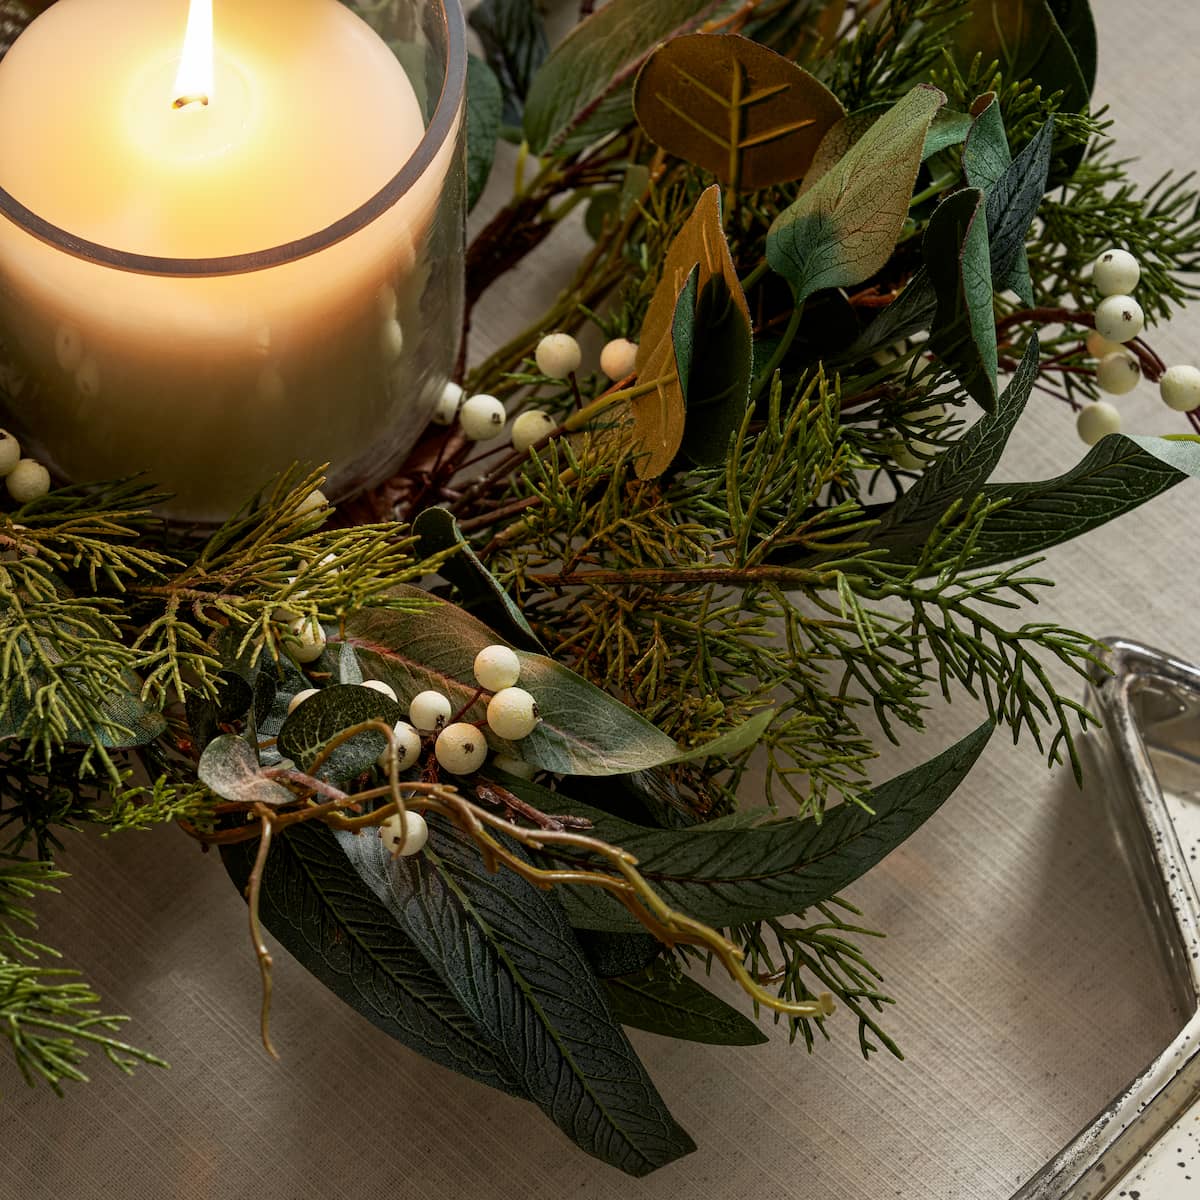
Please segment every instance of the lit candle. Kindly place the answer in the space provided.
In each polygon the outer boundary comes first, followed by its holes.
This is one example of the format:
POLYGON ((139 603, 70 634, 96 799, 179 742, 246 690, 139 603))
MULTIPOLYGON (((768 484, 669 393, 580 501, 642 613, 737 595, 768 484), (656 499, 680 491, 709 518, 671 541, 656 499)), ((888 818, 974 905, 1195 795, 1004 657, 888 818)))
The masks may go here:
POLYGON ((397 56, 368 25, 338 0, 239 0, 217 5, 215 45, 210 0, 76 0, 58 0, 22 34, 0 66, 0 188, 22 209, 17 221, 0 218, 0 336, 30 377, 12 417, 65 476, 85 482, 143 471, 176 494, 173 515, 217 520, 292 461, 332 462, 335 492, 375 478, 416 440, 455 354, 461 215, 457 194, 462 81, 449 71, 437 113, 452 116, 432 150, 421 102, 397 56), (316 253, 262 253, 297 242, 316 253))

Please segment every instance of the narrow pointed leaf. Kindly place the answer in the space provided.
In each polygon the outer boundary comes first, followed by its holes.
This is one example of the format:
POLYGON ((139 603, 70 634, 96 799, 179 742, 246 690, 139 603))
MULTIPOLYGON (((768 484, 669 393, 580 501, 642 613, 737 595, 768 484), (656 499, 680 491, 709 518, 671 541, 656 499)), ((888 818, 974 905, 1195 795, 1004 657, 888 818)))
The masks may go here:
POLYGON ((672 1117, 607 1006, 601 984, 591 970, 557 901, 508 870, 486 871, 475 845, 452 826, 433 818, 430 843, 421 855, 393 861, 378 839, 336 835, 356 871, 436 969, 441 980, 478 1027, 486 1032, 534 1101, 581 1149, 632 1175, 642 1176, 693 1150, 695 1145, 672 1117))
POLYGON ((471 54, 468 59, 467 148, 467 210, 473 209, 482 195, 492 171, 500 130, 503 99, 500 83, 488 65, 481 59, 471 54))
MULTIPOLYGON (((846 802, 827 813, 820 823, 806 818, 767 819, 753 827, 739 821, 734 827, 658 830, 632 824, 532 784, 506 783, 514 792, 535 805, 588 817, 594 824, 592 835, 632 852, 638 860, 638 869, 674 909, 718 927, 792 913, 835 895, 890 853, 936 812, 966 776, 989 740, 994 725, 989 721, 937 757, 877 787, 864 798, 868 808, 846 802)), ((561 890, 572 923, 582 928, 616 931, 638 928, 634 919, 618 903, 596 888, 573 886, 561 890)))
POLYGON ((992 282, 984 194, 977 188, 964 188, 942 201, 928 223, 923 245, 926 271, 937 295, 937 310, 929 341, 929 348, 952 369, 965 389, 987 413, 995 408, 998 370, 992 282))
MULTIPOLYGON (((438 1064, 510 1094, 524 1097, 524 1088, 505 1055, 499 1054, 470 1018, 422 954, 358 876, 327 826, 312 822, 292 827, 274 840, 263 875, 259 914, 268 931, 320 982, 385 1033, 438 1064)), ((258 846, 256 841, 223 847, 220 855, 235 885, 244 895, 258 846)))
POLYGON ((673 1038, 708 1044, 745 1046, 764 1044, 770 1039, 752 1020, 727 1004, 688 975, 677 976, 666 965, 658 964, 638 974, 604 980, 604 988, 615 1018, 624 1025, 673 1038))

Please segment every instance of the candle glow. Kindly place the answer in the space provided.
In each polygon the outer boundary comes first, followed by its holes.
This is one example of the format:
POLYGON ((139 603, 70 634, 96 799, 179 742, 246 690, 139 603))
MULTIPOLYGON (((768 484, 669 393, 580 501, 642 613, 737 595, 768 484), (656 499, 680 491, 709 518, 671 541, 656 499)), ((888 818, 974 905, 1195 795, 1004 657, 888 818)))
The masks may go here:
POLYGON ((212 0, 190 0, 190 5, 182 55, 174 85, 173 107, 182 108, 193 104, 208 105, 214 89, 214 45, 212 0))

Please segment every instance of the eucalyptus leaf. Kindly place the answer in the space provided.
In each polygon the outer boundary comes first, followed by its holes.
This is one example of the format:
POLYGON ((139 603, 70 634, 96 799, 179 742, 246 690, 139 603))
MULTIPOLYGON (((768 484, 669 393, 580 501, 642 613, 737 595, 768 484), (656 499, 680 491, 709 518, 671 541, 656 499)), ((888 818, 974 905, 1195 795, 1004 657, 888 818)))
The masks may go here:
POLYGON ((810 73, 767 47, 735 34, 695 34, 671 39, 653 52, 640 71, 633 91, 636 117, 650 139, 668 152, 710 172, 723 183, 738 189, 755 190, 802 177, 826 131, 846 114, 837 98, 810 73))
MULTIPOLYGON (((674 741, 632 710, 550 658, 516 648, 521 664, 520 684, 535 696, 542 718, 535 731, 516 744, 488 736, 493 748, 546 770, 564 774, 609 775, 644 769, 674 759, 680 751, 674 741)), ((343 639, 354 647, 368 675, 389 683, 405 704, 420 690, 434 689, 448 696, 455 709, 466 706, 476 694, 472 663, 483 647, 504 642, 495 632, 455 605, 442 601, 418 613, 366 608, 348 616, 343 639)), ((477 700, 465 714, 464 720, 483 720, 486 706, 477 700)), ((393 596, 424 595, 419 589, 403 586, 393 589, 393 596)))
MULTIPOLYGON (((523 1085, 506 1058, 476 1026, 424 956, 403 933, 392 916, 357 875, 330 829, 321 823, 296 824, 274 838, 262 878, 259 911, 264 927, 322 984, 385 1033, 433 1062, 514 1096, 526 1096, 523 1085)), ((222 847, 221 858, 236 887, 244 896, 259 843, 252 841, 222 847)))
POLYGON ((468 58, 467 98, 467 210, 473 209, 483 193, 491 173, 501 126, 501 116, 504 102, 501 86, 494 73, 485 62, 471 54, 468 58))
POLYGON ((72 730, 65 736, 68 742, 78 745, 98 745, 108 749, 131 749, 144 746, 156 740, 166 731, 167 723, 162 713, 145 703, 140 696, 140 684, 131 674, 127 682, 128 690, 109 696, 101 706, 104 722, 89 728, 72 730))
MULTIPOLYGON (((754 827, 742 819, 728 827, 661 830, 635 825, 530 783, 514 781, 507 785, 527 803, 589 818, 594 826, 591 834, 636 856, 639 871, 673 908, 719 928, 797 912, 837 894, 903 842, 935 812, 965 778, 989 740, 994 725, 989 721, 940 755, 870 791, 861 805, 846 802, 827 812, 819 823, 809 818, 773 819, 769 813, 754 827)), ((637 929, 637 922, 621 905, 596 887, 572 886, 560 890, 573 924, 581 928, 616 931, 637 929)))
MULTIPOLYGON (((351 727, 374 720, 393 726, 406 717, 405 709, 376 690, 359 686, 335 684, 322 689, 299 705, 285 720, 278 734, 279 751, 305 771, 311 771, 315 762, 332 740, 351 727)), ((357 734, 333 751, 317 772, 317 777, 332 782, 346 781, 372 767, 387 747, 387 737, 381 732, 367 730, 357 734)))
POLYGON ((429 508, 420 513, 413 524, 413 532, 418 540, 417 551, 422 558, 428 558, 455 547, 459 552, 441 561, 437 572, 455 587, 467 609, 475 612, 514 646, 536 652, 544 652, 544 648, 522 613, 505 590, 482 562, 463 536, 453 515, 444 508, 429 508))
POLYGON ((556 900, 509 870, 487 871, 475 845, 458 830, 436 817, 430 819, 431 838, 423 854, 394 861, 378 839, 339 834, 338 839, 355 870, 434 967, 444 985, 518 1077, 532 1100, 583 1150, 631 1175, 642 1176, 693 1150, 695 1145, 673 1119, 606 1004, 603 992, 556 900))
POLYGON ((663 40, 691 31, 720 8, 724 0, 656 0, 651 5, 642 0, 612 0, 577 24, 538 70, 529 89, 524 114, 524 134, 531 151, 537 155, 568 151, 567 140, 601 110, 606 109, 607 121, 591 123, 588 136, 591 142, 618 127, 628 114, 633 81, 645 57, 663 40))
POLYGON ((944 93, 928 85, 918 85, 885 114, 878 118, 829 171, 774 221, 767 238, 767 257, 772 269, 790 281, 798 304, 823 288, 860 284, 881 269, 891 257, 907 217, 925 140, 933 118, 945 101, 944 93))
POLYGON ((937 309, 929 341, 929 349, 954 372, 965 390, 987 413, 995 409, 997 385, 997 346, 985 198, 978 188, 963 188, 944 199, 929 220, 923 243, 925 269, 937 296, 937 309))
POLYGON ((284 786, 264 776, 256 751, 242 738, 232 734, 222 734, 211 741, 203 750, 197 769, 198 778, 214 793, 225 800, 245 804, 259 803, 274 806, 293 803, 296 797, 284 786))
POLYGON ((622 1024, 664 1036, 706 1044, 746 1046, 764 1044, 770 1039, 754 1022, 710 992, 690 976, 675 974, 668 965, 659 963, 638 974, 604 980, 604 986, 613 1014, 622 1024))

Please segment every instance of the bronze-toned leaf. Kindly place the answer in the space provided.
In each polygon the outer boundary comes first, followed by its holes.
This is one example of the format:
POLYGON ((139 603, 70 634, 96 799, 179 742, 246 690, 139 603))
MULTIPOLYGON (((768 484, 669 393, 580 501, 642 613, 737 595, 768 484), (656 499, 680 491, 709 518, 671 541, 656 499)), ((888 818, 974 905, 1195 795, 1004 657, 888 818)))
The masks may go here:
POLYGON ((647 136, 669 152, 707 170, 732 188, 752 190, 801 178, 827 130, 846 114, 837 98, 808 72, 767 48, 735 34, 696 34, 676 38, 663 45, 645 62, 634 89, 635 112, 647 136))
POLYGON ((717 274, 724 277, 736 305, 742 310, 749 325, 750 313, 722 229, 720 190, 715 184, 703 193, 693 213, 674 240, 667 253, 662 274, 643 323, 637 364, 639 387, 654 384, 653 390, 632 399, 637 475, 644 479, 656 478, 670 465, 682 443, 685 421, 685 403, 676 362, 673 329, 678 298, 694 269, 699 269, 697 285, 699 291, 717 274))

